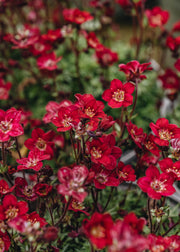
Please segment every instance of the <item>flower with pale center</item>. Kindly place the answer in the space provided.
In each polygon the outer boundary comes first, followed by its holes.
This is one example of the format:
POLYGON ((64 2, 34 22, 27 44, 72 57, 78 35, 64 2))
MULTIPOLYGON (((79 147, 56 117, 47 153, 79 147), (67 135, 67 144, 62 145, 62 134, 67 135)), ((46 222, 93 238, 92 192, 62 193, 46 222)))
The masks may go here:
POLYGON ((91 151, 91 155, 96 159, 98 159, 102 157, 102 151, 99 146, 98 148, 94 147, 93 147, 91 151))
POLYGON ((126 93, 122 90, 116 89, 118 90, 114 92, 112 96, 112 97, 115 101, 120 102, 124 101, 124 93, 126 93))
POLYGON ((98 226, 94 226, 91 230, 90 232, 93 237, 98 238, 104 238, 106 235, 106 231, 104 227, 100 225, 96 225, 98 226))
POLYGON ((94 110, 95 109, 89 107, 85 109, 85 114, 90 117, 93 117, 95 115, 94 110))
POLYGON ((172 136, 173 133, 168 131, 169 130, 162 129, 160 130, 159 131, 159 135, 160 139, 165 140, 169 140, 167 141, 171 140, 172 136))
POLYGON ((16 217, 18 214, 19 209, 15 208, 17 207, 10 206, 9 207, 5 212, 6 219, 9 221, 10 220, 16 217))

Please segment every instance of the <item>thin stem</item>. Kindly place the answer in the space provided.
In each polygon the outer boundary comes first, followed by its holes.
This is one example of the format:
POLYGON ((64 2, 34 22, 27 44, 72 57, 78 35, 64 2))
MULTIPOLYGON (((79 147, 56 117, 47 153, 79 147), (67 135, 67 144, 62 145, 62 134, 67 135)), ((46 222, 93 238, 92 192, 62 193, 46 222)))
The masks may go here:
POLYGON ((98 196, 98 192, 96 192, 96 196, 94 195, 94 191, 92 187, 91 189, 91 193, 94 203, 94 210, 97 210, 99 213, 98 205, 97 204, 98 196))
POLYGON ((64 211, 60 219, 56 224, 55 226, 59 225, 63 220, 68 210, 68 208, 71 202, 72 198, 72 196, 71 196, 66 204, 64 211))
POLYGON ((114 190, 114 187, 111 187, 111 192, 110 193, 107 201, 105 207, 104 207, 102 212, 104 213, 104 212, 107 208, 111 199, 112 199, 112 195, 114 190))
POLYGON ((150 200, 152 199, 148 198, 148 207, 147 205, 148 209, 148 213, 149 219, 150 228, 151 234, 153 230, 152 229, 153 225, 152 227, 152 219, 150 209, 150 200))
POLYGON ((167 235, 172 229, 175 229, 173 228, 180 224, 180 219, 178 222, 174 224, 171 228, 168 229, 170 230, 168 230, 162 235, 163 237, 167 235))
POLYGON ((3 141, 2 143, 2 156, 3 166, 4 168, 6 164, 5 159, 5 146, 3 141))
POLYGON ((136 78, 135 89, 135 100, 134 101, 132 110, 130 114, 130 118, 131 118, 135 110, 136 104, 137 104, 138 92, 138 81, 136 78))
POLYGON ((73 146, 73 149, 74 153, 76 162, 78 165, 78 159, 75 146, 74 139, 73 141, 72 129, 69 131, 70 135, 71 142, 73 146))

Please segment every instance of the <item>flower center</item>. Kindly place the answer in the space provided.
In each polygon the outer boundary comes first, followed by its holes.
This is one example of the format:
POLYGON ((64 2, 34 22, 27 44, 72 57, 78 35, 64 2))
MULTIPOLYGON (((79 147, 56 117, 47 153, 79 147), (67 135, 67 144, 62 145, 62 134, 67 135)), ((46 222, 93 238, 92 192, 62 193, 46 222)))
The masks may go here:
POLYGON ((151 17, 151 21, 154 25, 161 26, 162 24, 162 18, 160 14, 159 14, 155 16, 153 16, 151 17))
POLYGON ((165 140, 169 140, 167 141, 171 140, 172 136, 172 132, 167 131, 169 130, 162 129, 160 130, 159 131, 159 135, 160 139, 165 140))
POLYGON ((66 114, 64 119, 63 119, 62 123, 64 127, 68 127, 71 126, 71 121, 72 121, 71 117, 67 117, 67 116, 66 114))
POLYGON ((83 210, 84 208, 83 204, 79 202, 78 201, 73 199, 72 204, 72 206, 74 209, 83 210))
POLYGON ((145 145, 148 150, 152 150, 153 148, 153 143, 151 141, 147 141, 145 144, 145 145))
POLYGON ((30 197, 34 194, 32 188, 32 186, 28 186, 24 188, 23 193, 25 196, 30 197))
POLYGON ((106 182, 107 180, 107 176, 104 174, 98 174, 96 178, 98 181, 98 182, 102 184, 106 182))
POLYGON ((89 107, 85 109, 85 114, 90 117, 93 117, 95 115, 94 110, 95 109, 92 109, 89 107))
POLYGON ((6 132, 10 131, 11 127, 10 122, 12 121, 6 122, 8 121, 1 121, 0 126, 0 130, 4 132, 4 133, 8 133, 6 132))
POLYGON ((98 147, 99 148, 93 147, 91 151, 91 155, 96 159, 97 159, 101 158, 102 154, 102 150, 98 147))
POLYGON ((45 150, 46 148, 46 143, 43 139, 39 138, 38 139, 36 145, 37 148, 41 150, 45 150))
POLYGON ((151 182, 150 187, 151 185, 151 188, 157 192, 161 192, 166 190, 164 187, 163 183, 158 180, 153 180, 155 181, 151 182))
POLYGON ((91 229, 91 235, 95 237, 96 238, 104 238, 105 236, 105 228, 100 225, 98 225, 94 227, 91 229))
POLYGON ((10 220, 14 218, 18 215, 19 209, 15 208, 17 207, 9 206, 9 208, 5 211, 5 215, 7 220, 10 220))
POLYGON ((116 89, 118 90, 114 92, 112 96, 113 99, 117 102, 123 102, 124 100, 124 93, 126 93, 122 90, 116 89))
POLYGON ((54 67, 56 64, 56 62, 52 61, 54 60, 49 59, 45 62, 44 66, 47 67, 54 67))
POLYGON ((165 248, 164 247, 163 245, 156 245, 152 247, 152 252, 163 252, 165 248))
POLYGON ((121 171, 118 172, 119 178, 123 177, 121 178, 127 178, 128 174, 128 173, 121 171))

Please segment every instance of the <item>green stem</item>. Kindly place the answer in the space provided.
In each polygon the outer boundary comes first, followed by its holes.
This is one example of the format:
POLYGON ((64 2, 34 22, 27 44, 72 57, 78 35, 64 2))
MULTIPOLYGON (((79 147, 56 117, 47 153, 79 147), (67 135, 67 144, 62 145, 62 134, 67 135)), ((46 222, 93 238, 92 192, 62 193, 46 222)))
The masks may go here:
POLYGON ((152 220, 150 209, 150 200, 152 199, 148 198, 148 206, 147 204, 148 212, 149 219, 150 229, 151 234, 153 230, 151 229, 153 229, 152 220))
POLYGON ((104 213, 108 206, 111 199, 112 199, 112 195, 114 190, 114 187, 111 187, 111 192, 110 193, 107 201, 105 207, 104 207, 102 212, 104 213))
POLYGON ((70 137, 73 148, 75 159, 77 165, 78 163, 78 159, 75 146, 74 139, 73 141, 72 129, 70 129, 69 134, 70 132, 70 137))

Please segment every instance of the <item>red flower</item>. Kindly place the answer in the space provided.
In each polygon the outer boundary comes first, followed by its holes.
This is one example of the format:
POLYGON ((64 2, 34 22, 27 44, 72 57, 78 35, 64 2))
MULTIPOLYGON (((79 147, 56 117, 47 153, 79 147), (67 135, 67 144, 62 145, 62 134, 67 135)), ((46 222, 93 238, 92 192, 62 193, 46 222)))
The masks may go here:
POLYGON ((62 102, 58 103, 54 101, 47 102, 49 103, 46 106, 46 110, 47 112, 44 117, 43 120, 46 123, 50 123, 52 120, 53 119, 58 116, 58 112, 59 108, 63 107, 67 107, 73 104, 72 103, 72 102, 68 100, 63 100, 62 102))
POLYGON ((28 204, 26 202, 22 201, 17 201, 16 197, 13 195, 6 195, 3 200, 2 205, 0 205, 0 219, 3 220, 7 220, 7 221, 11 220, 16 217, 19 216, 26 214, 28 210, 28 204))
MULTIPOLYGON (((148 235, 149 247, 150 251, 155 252, 160 251, 165 252, 163 251, 169 250, 169 248, 171 240, 167 237, 157 236, 153 234, 149 234, 151 235, 148 235)), ((174 250, 171 252, 175 252, 174 250)))
POLYGON ((176 53, 180 45, 180 36, 179 36, 175 38, 173 36, 169 35, 166 40, 166 46, 169 47, 169 48, 172 52, 176 53))
POLYGON ((1 179, 0 182, 0 194, 1 198, 3 194, 4 195, 10 193, 14 190, 15 186, 15 185, 10 188, 9 187, 8 183, 3 179, 1 179))
POLYGON ((57 29, 55 30, 48 30, 48 33, 47 34, 43 34, 42 37, 42 39, 49 42, 53 42, 57 40, 62 38, 62 36, 61 29, 57 29))
POLYGON ((155 7, 151 10, 146 10, 145 13, 148 19, 149 25, 151 27, 161 27, 166 24, 169 18, 169 12, 167 11, 162 10, 161 8, 156 6, 157 7, 155 7))
POLYGON ((55 53, 54 52, 50 52, 52 53, 46 54, 42 56, 37 59, 37 64, 40 70, 41 69, 45 69, 51 71, 57 69, 57 64, 62 58, 62 56, 61 56, 57 58, 56 57, 55 53))
POLYGON ((34 150, 29 152, 29 154, 27 158, 23 158, 15 160, 18 161, 16 162, 22 165, 18 165, 17 168, 19 170, 29 169, 33 169, 34 171, 38 171, 42 168, 43 164, 41 161, 44 160, 49 159, 49 155, 45 154, 44 155, 37 149, 34 150))
POLYGON ((131 165, 126 165, 122 162, 120 161, 118 164, 117 169, 116 167, 116 172, 118 176, 120 183, 124 182, 125 181, 135 181, 136 179, 135 171, 132 167, 131 165))
POLYGON ((120 106, 126 107, 132 104, 133 102, 133 96, 131 95, 134 91, 134 87, 135 88, 133 84, 128 82, 124 84, 119 80, 117 79, 115 79, 111 81, 110 89, 105 90, 102 96, 103 99, 108 102, 108 105, 113 108, 117 108, 122 107, 120 106))
POLYGON ((146 222, 145 218, 139 218, 139 220, 133 212, 132 212, 128 214, 124 217, 124 222, 128 224, 132 229, 133 232, 137 234, 137 233, 141 233, 143 230, 143 228, 146 223, 146 222))
POLYGON ((162 85, 165 90, 166 90, 167 94, 171 93, 171 94, 179 91, 180 89, 180 79, 174 71, 170 69, 167 69, 165 73, 164 74, 159 76, 158 79, 160 79, 162 81, 162 85))
POLYGON ((25 132, 20 124, 21 116, 21 112, 16 110, 15 108, 12 108, 6 111, 6 112, 0 109, 0 141, 3 142, 8 141, 12 135, 12 137, 16 137, 21 135, 25 132))
POLYGON ((79 9, 75 8, 73 9, 64 9, 63 12, 63 16, 66 21, 72 22, 77 24, 81 24, 85 22, 89 21, 93 19, 93 15, 92 17, 89 12, 85 11, 80 11, 79 9))
POLYGON ((155 142, 155 138, 156 138, 154 135, 150 134, 149 135, 145 134, 145 139, 143 143, 144 148, 149 151, 153 154, 159 157, 160 150, 159 149, 155 143, 153 142, 155 142))
POLYGON ((143 72, 149 70, 153 70, 151 69, 153 68, 148 66, 152 64, 150 63, 151 62, 147 63, 140 64, 138 61, 134 60, 132 61, 131 61, 126 64, 119 64, 119 71, 121 71, 125 73, 126 75, 127 81, 131 81, 136 82, 136 80, 142 80, 147 78, 146 76, 142 74, 143 72))
POLYGON ((18 177, 15 180, 15 187, 16 185, 15 192, 16 196, 24 198, 27 200, 32 201, 36 200, 37 196, 38 197, 35 192, 34 187, 33 185, 28 185, 27 181, 24 178, 18 177))
POLYGON ((180 180, 180 161, 178 161, 174 163, 173 162, 171 158, 166 158, 160 161, 159 162, 160 168, 162 172, 170 174, 168 173, 171 173, 175 180, 180 180))
POLYGON ((92 125, 91 130, 96 130, 98 125, 99 119, 99 118, 103 118, 105 115, 104 110, 103 112, 104 106, 104 105, 101 101, 97 101, 91 94, 86 94, 82 95, 80 94, 76 94, 75 97, 76 97, 78 101, 75 104, 79 109, 78 113, 81 118, 86 118, 90 120, 90 124, 92 125))
POLYGON ((147 193, 149 197, 153 198, 154 199, 160 199, 162 195, 163 196, 169 196, 173 194, 176 191, 174 187, 172 186, 174 181, 174 178, 165 173, 160 174, 159 170, 154 166, 150 166, 146 171, 146 176, 141 178, 139 178, 137 183, 139 187, 140 187, 142 191, 147 193))
POLYGON ((81 212, 87 215, 87 216, 91 215, 89 213, 82 209, 86 209, 85 208, 82 202, 80 202, 74 199, 72 199, 69 206, 68 210, 71 210, 75 212, 81 212))
POLYGON ((3 79, 0 78, 0 99, 3 100, 7 100, 9 96, 9 92, 11 88, 12 84, 12 83, 9 82, 5 83, 3 79))
POLYGON ((44 53, 48 51, 52 48, 52 46, 46 42, 46 41, 41 38, 43 37, 39 38, 33 45, 31 45, 30 49, 30 53, 31 51, 33 55, 36 56, 44 53))
POLYGON ((178 59, 177 60, 174 65, 177 70, 180 71, 180 58, 178 59))
POLYGON ((169 238, 170 240, 170 244, 168 248, 170 249, 170 252, 179 252, 180 250, 180 236, 178 235, 173 235, 165 238, 169 238))
POLYGON ((134 232, 134 229, 132 229, 132 226, 126 221, 117 220, 113 227, 114 228, 111 228, 110 232, 112 239, 112 246, 111 244, 108 248, 108 252, 142 252, 146 249, 148 248, 148 243, 146 238, 139 234, 134 232))
POLYGON ((106 169, 113 170, 116 165, 117 159, 121 156, 122 152, 120 148, 115 146, 115 138, 112 134, 105 136, 105 135, 100 138, 96 139, 93 139, 92 142, 87 142, 87 145, 88 151, 91 156, 92 163, 93 162, 97 164, 101 164, 104 165, 106 169))
POLYGON ((38 213, 34 211, 34 212, 31 213, 26 215, 27 221, 28 221, 32 224, 38 223, 40 224, 40 228, 41 228, 46 225, 48 224, 44 218, 40 217, 38 213))
POLYGON ((132 124, 131 120, 128 125, 126 122, 126 125, 128 132, 132 139, 139 148, 142 148, 143 142, 144 144, 145 137, 145 133, 144 133, 142 128, 138 128, 135 124, 132 124))
POLYGON ((103 189, 107 187, 105 186, 116 186, 116 188, 119 184, 119 179, 117 179, 117 177, 116 173, 111 171, 104 168, 100 165, 98 164, 94 164, 92 167, 92 172, 93 170, 95 174, 93 180, 95 187, 99 189, 103 189))
POLYGON ((50 141, 54 135, 54 133, 53 131, 49 131, 46 133, 41 129, 39 128, 37 128, 32 131, 32 138, 27 139, 24 144, 30 150, 38 149, 42 154, 46 154, 50 156, 49 159, 53 159, 52 158, 54 154, 53 147, 54 143, 50 141))
POLYGON ((95 49, 97 49, 97 47, 101 45, 97 37, 96 38, 96 34, 93 32, 88 33, 90 34, 85 33, 85 37, 87 41, 88 47, 95 49))
POLYGON ((156 137, 155 136, 154 142, 159 145, 162 146, 169 146, 169 142, 171 139, 178 138, 180 137, 180 128, 179 128, 174 124, 169 124, 169 121, 167 119, 163 118, 159 118, 156 122, 156 124, 152 123, 150 123, 150 127, 152 131, 153 131, 156 137))
POLYGON ((91 218, 90 220, 86 219, 83 220, 83 229, 85 234, 88 238, 92 244, 94 246, 98 249, 102 249, 106 247, 107 245, 111 245, 112 243, 112 239, 110 235, 110 231, 113 225, 113 221, 111 216, 107 213, 103 214, 98 213, 94 213, 91 218))
POLYGON ((99 130, 104 132, 108 130, 108 129, 112 127, 112 125, 116 122, 114 121, 112 116, 107 116, 105 113, 105 115, 102 119, 100 123, 98 128, 99 130))
POLYGON ((8 251, 11 244, 10 238, 9 237, 7 233, 4 233, 0 231, 0 246, 1 252, 8 251))
POLYGON ((100 44, 99 44, 96 49, 96 56, 98 60, 98 63, 103 67, 107 67, 112 65, 116 62, 118 61, 118 55, 117 53, 112 51, 108 48, 105 47, 100 44))
POLYGON ((75 199, 80 202, 83 202, 87 194, 85 191, 84 186, 85 180, 88 178, 89 172, 86 166, 82 165, 77 165, 72 169, 65 167, 60 168, 58 172, 58 178, 61 184, 59 185, 57 189, 58 193, 59 193, 65 196, 71 196, 75 199))
POLYGON ((78 107, 73 105, 66 107, 61 107, 58 111, 58 116, 52 119, 52 123, 56 126, 57 126, 57 131, 61 131, 62 132, 67 131, 78 125, 78 124, 80 121, 80 119, 78 113, 78 107))

